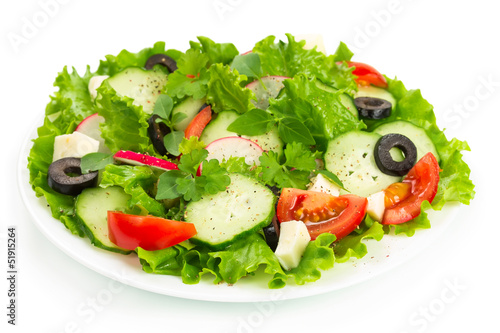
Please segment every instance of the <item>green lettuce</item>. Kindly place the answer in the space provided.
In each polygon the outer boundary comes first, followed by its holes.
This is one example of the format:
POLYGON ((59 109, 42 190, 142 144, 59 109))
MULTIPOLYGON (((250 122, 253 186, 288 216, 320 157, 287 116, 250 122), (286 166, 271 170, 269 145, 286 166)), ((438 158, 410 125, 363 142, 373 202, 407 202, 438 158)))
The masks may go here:
POLYGON ((156 154, 147 132, 149 115, 143 111, 141 107, 133 104, 133 99, 126 97, 119 96, 113 88, 105 81, 98 89, 98 96, 96 102, 96 107, 98 114, 104 118, 105 122, 101 124, 101 136, 104 138, 106 146, 113 152, 120 150, 129 150, 139 152, 148 153, 152 155, 156 154))
POLYGON ((275 36, 268 36, 256 44, 253 49, 253 52, 259 55, 263 71, 267 75, 273 75, 293 77, 300 73, 310 76, 317 77, 326 83, 332 81, 329 76, 330 64, 325 54, 315 50, 310 50, 304 49, 305 41, 295 41, 295 39, 291 34, 287 34, 287 42, 281 41, 275 42, 275 36))
POLYGON ((339 95, 343 92, 342 90, 332 93, 318 87, 316 80, 313 78, 309 78, 303 74, 298 74, 291 80, 283 80, 285 86, 280 98, 270 101, 271 105, 269 109, 272 113, 297 118, 310 130, 319 150, 325 150, 329 140, 331 140, 343 133, 350 131, 363 129, 366 127, 364 123, 356 118, 349 110, 342 105, 339 95))
POLYGON ((272 289, 283 288, 287 283, 288 279, 293 279, 295 283, 300 285, 318 280, 321 276, 320 270, 326 270, 332 268, 335 260, 331 245, 335 239, 335 235, 327 234, 322 234, 316 240, 309 243, 304 253, 299 266, 289 271, 283 270, 276 256, 259 233, 254 233, 242 239, 238 240, 223 250, 214 252, 203 246, 196 246, 189 249, 182 245, 178 245, 158 251, 148 251, 138 248, 137 252, 144 271, 150 273, 182 276, 183 282, 190 284, 198 283, 202 275, 209 273, 214 277, 213 283, 227 282, 232 285, 242 278, 249 275, 255 275, 260 267, 263 267, 263 273, 273 277, 268 281, 268 287, 272 289))
POLYGON ((74 215, 74 197, 61 194, 51 189, 48 185, 47 180, 48 168, 52 162, 54 147, 54 141, 56 136, 73 132, 79 122, 95 112, 87 87, 91 76, 88 67, 84 76, 80 76, 74 69, 71 73, 65 67, 56 78, 54 86, 58 87, 58 91, 51 97, 45 111, 44 124, 37 129, 38 137, 34 141, 28 157, 28 167, 30 175, 30 183, 37 196, 44 196, 51 209, 52 216, 60 220, 74 234, 84 236, 74 215))
POLYGON ((233 43, 217 43, 207 37, 200 36, 196 38, 199 40, 199 43, 193 41, 189 42, 192 49, 198 49, 208 56, 209 61, 209 65, 220 63, 224 65, 230 64, 234 58, 239 52, 233 43))
POLYGON ((118 165, 110 164, 105 167, 102 176, 100 186, 105 188, 111 186, 119 186, 123 188, 125 192, 131 196, 129 203, 129 207, 139 207, 143 215, 149 214, 161 217, 165 215, 165 208, 163 204, 152 197, 149 193, 152 193, 158 178, 154 173, 150 167, 144 166, 140 166, 118 165))
POLYGON ((381 224, 372 220, 369 216, 366 216, 365 223, 368 219, 370 227, 359 233, 354 232, 338 241, 338 242, 334 244, 335 262, 341 263, 346 261, 353 257, 359 259, 363 257, 367 254, 367 249, 365 243, 361 242, 365 239, 374 239, 379 241, 383 238, 384 234, 384 230, 381 224))
MULTIPOLYGON (((335 260, 334 256, 334 252, 331 246, 336 238, 333 234, 325 233, 320 235, 313 241, 309 242, 298 266, 292 269, 286 273, 287 276, 293 278, 296 284, 301 285, 318 280, 321 276, 321 270, 327 270, 333 268, 335 260)), ((279 276, 275 276, 272 282, 276 282, 279 276)))
POLYGON ((331 85, 339 89, 346 89, 348 93, 357 89, 357 86, 352 72, 355 68, 349 68, 344 61, 349 61, 353 54, 344 43, 340 43, 336 51, 333 55, 327 56, 323 53, 314 49, 304 49, 305 41, 296 41, 292 34, 287 34, 287 42, 281 41, 275 42, 275 36, 269 36, 257 43, 253 49, 253 53, 259 54, 262 70, 265 75, 273 75, 293 77, 299 74, 303 74, 308 77, 314 77, 326 84, 331 85))
POLYGON ((218 112, 228 110, 234 110, 241 114, 255 108, 255 107, 251 101, 256 99, 255 94, 249 89, 242 87, 241 83, 246 80, 246 76, 237 74, 239 73, 235 70, 231 70, 230 65, 214 64, 209 69, 210 78, 208 82, 207 101, 212 107, 213 112, 218 112))

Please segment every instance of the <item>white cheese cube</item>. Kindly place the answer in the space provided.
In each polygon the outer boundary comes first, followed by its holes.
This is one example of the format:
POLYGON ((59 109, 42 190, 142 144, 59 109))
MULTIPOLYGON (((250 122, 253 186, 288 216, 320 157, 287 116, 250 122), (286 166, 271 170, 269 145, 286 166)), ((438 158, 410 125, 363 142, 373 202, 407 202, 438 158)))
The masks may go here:
POLYGON ((81 157, 89 153, 96 152, 99 150, 99 142, 96 140, 86 135, 79 132, 74 132, 71 134, 60 135, 55 137, 54 146, 53 161, 66 157, 81 157))
POLYGON ((311 238, 305 224, 301 221, 289 221, 280 223, 280 234, 277 247, 275 253, 281 265, 285 270, 289 270, 298 266, 302 256, 311 238))
POLYGON ((324 45, 323 38, 321 34, 303 34, 301 35, 297 35, 296 37, 296 41, 304 40, 307 42, 304 46, 305 49, 313 49, 316 45, 316 50, 325 54, 326 54, 326 50, 324 45))
POLYGON ((95 76, 90 79, 88 87, 89 92, 92 100, 96 100, 95 99, 97 96, 97 88, 99 88, 104 80, 108 78, 110 76, 104 75, 100 75, 102 76, 95 76))
POLYGON ((311 183, 309 184, 307 189, 311 191, 323 192, 335 196, 339 196, 341 188, 337 185, 331 182, 325 177, 321 174, 317 175, 311 179, 311 183))
POLYGON ((385 210, 385 193, 384 191, 380 191, 375 193, 368 196, 367 213, 371 218, 379 222, 381 222, 383 218, 385 210))

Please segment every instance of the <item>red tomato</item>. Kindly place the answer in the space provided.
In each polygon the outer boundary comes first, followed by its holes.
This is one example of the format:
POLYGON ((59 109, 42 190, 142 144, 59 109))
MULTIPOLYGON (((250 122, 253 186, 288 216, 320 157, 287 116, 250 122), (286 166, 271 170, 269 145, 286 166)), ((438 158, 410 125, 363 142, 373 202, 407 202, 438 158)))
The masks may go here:
POLYGON ((185 138, 189 139, 192 136, 200 137, 204 129, 211 119, 211 114, 212 114, 210 106, 206 106, 208 107, 203 108, 193 119, 188 126, 185 131, 185 138))
POLYGON ((355 67, 352 73, 357 76, 356 82, 360 85, 368 85, 372 84, 379 87, 387 88, 388 84, 384 76, 372 66, 363 63, 357 62, 347 62, 349 67, 355 67))
POLYGON ((321 192, 309 191, 290 188, 284 188, 280 196, 277 207, 277 217, 280 222, 284 222, 294 220, 300 220, 304 222, 313 240, 320 234, 327 232, 335 234, 338 240, 346 236, 354 230, 360 224, 364 217, 366 212, 367 202, 366 198, 353 195, 345 195, 337 197, 321 192))
MULTIPOLYGON (((401 199, 393 200, 386 209, 382 222, 382 224, 398 224, 406 222, 416 217, 420 214, 422 201, 428 201, 431 203, 437 192, 439 180, 439 165, 435 157, 432 153, 426 153, 414 166, 405 177, 401 183, 408 184, 406 192, 397 196, 401 199)), ((386 199, 388 194, 386 189, 386 199)))
POLYGON ((121 212, 113 211, 108 211, 108 223, 109 239, 118 246, 130 250, 134 250, 138 247, 151 251, 163 249, 177 244, 192 237, 196 234, 196 230, 193 224, 189 223, 171 220, 153 216, 142 216, 126 214, 121 212))

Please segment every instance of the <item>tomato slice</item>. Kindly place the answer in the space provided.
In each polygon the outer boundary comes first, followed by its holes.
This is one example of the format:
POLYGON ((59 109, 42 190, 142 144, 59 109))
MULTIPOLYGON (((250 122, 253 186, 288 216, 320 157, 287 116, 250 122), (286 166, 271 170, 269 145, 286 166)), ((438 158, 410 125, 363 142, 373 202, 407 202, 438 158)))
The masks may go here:
POLYGON ((208 107, 203 108, 193 119, 188 126, 185 131, 185 138, 189 139, 192 136, 200 137, 204 129, 211 119, 211 114, 212 114, 210 106, 206 106, 208 107))
POLYGON ((108 211, 108 223, 109 239, 118 246, 130 250, 134 250, 138 247, 151 251, 163 249, 177 244, 192 237, 196 234, 196 229, 192 223, 176 221, 153 216, 142 216, 126 214, 121 212, 113 211, 108 211))
POLYGON ((386 208, 382 222, 382 224, 400 224, 408 221, 416 217, 420 214, 422 201, 428 201, 431 203, 437 192, 439 180, 439 165, 435 157, 432 153, 427 153, 417 162, 405 177, 402 182, 411 185, 409 194, 405 195, 404 199, 393 203, 392 205, 386 208))
POLYGON ((360 85, 369 85, 371 84, 383 88, 387 88, 388 84, 384 76, 378 71, 373 67, 364 63, 356 62, 347 62, 349 67, 355 67, 352 73, 357 76, 356 82, 360 85))
POLYGON ((300 220, 304 222, 313 241, 319 234, 327 232, 336 235, 338 240, 346 236, 354 230, 362 221, 365 215, 367 206, 367 198, 349 194, 336 197, 326 193, 320 192, 302 190, 291 188, 284 188, 280 196, 277 207, 277 217, 280 223, 293 220, 300 220))

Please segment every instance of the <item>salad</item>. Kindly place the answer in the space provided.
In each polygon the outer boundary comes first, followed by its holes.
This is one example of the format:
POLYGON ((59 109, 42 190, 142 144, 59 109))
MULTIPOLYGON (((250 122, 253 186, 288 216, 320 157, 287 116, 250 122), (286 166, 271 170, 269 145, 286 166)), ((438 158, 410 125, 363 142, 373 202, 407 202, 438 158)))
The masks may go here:
POLYGON ((368 254, 364 240, 404 234, 410 237, 419 229, 431 228, 426 210, 440 210, 448 202, 468 203, 474 198, 474 186, 461 152, 469 149, 467 143, 454 138, 449 140, 437 126, 433 108, 422 96, 419 90, 408 90, 400 80, 388 78, 368 64, 352 61, 353 53, 341 42, 335 53, 329 56, 287 34, 287 41, 277 41, 273 35, 257 42, 251 51, 240 53, 233 43, 217 43, 206 37, 198 37, 185 52, 166 48, 164 41, 135 53, 125 50, 101 60, 95 73, 88 67, 83 76, 64 67, 53 84, 59 88, 46 107, 44 122, 39 128, 28 158, 31 185, 37 196, 45 198, 54 217, 76 236, 87 237, 94 246, 123 255, 136 255, 145 272, 179 276, 185 284, 198 284, 204 275, 216 283, 234 284, 243 277, 254 275, 259 267, 269 276, 268 288, 282 288, 288 283, 302 284, 319 280, 322 271, 353 258, 360 258, 368 254))

